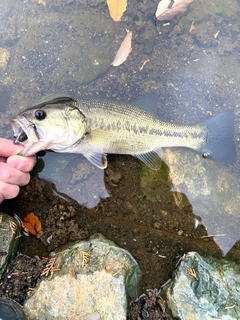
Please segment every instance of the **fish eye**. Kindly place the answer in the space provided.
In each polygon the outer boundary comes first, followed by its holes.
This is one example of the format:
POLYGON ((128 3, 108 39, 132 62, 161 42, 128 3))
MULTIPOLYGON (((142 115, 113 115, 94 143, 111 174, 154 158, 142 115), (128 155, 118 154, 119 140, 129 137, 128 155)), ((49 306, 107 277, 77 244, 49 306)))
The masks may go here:
POLYGON ((46 112, 42 110, 39 110, 35 111, 35 118, 38 120, 42 120, 46 118, 46 112))
POLYGON ((208 152, 204 152, 202 155, 203 158, 208 158, 210 155, 210 153, 208 152))

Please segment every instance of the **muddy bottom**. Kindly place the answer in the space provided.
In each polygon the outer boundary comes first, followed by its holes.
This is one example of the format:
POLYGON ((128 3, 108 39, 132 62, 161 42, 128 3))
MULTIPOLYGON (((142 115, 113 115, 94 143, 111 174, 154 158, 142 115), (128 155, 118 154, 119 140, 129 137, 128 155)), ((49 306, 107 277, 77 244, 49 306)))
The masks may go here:
MULTIPOLYGON (((138 160, 129 156, 110 156, 108 170, 105 170, 105 185, 111 197, 102 199, 96 207, 88 209, 69 198, 56 196, 54 184, 44 180, 40 180, 37 176, 33 176, 29 185, 23 188, 18 198, 3 202, 1 210, 9 214, 17 213, 22 219, 28 212, 35 212, 42 224, 45 238, 52 236, 52 240, 48 246, 44 245, 38 238, 23 236, 19 250, 20 254, 12 261, 2 279, 0 290, 0 295, 10 297, 22 304, 29 291, 33 290, 47 262, 43 257, 48 257, 50 253, 60 246, 68 242, 87 238, 95 233, 101 233, 108 239, 113 241, 119 246, 129 251, 138 262, 142 271, 142 279, 139 290, 139 295, 143 294, 139 300, 131 305, 131 315, 129 319, 172 319, 167 315, 164 305, 157 293, 160 287, 170 278, 180 256, 189 251, 196 251, 202 255, 210 255, 221 258, 221 251, 211 238, 201 239, 206 233, 204 226, 194 227, 194 217, 191 206, 186 199, 186 203, 179 208, 174 201, 166 175, 166 171, 163 166, 161 180, 163 191, 158 201, 151 201, 143 194, 140 181, 142 165, 138 160)), ((226 258, 235 262, 239 251, 239 245, 235 245, 226 258)))
POLYGON ((48 259, 32 258, 25 255, 19 254, 8 266, 2 279, 0 289, 0 295, 10 298, 16 301, 23 306, 24 301, 29 293, 33 290, 41 276, 42 271, 43 271, 48 259))

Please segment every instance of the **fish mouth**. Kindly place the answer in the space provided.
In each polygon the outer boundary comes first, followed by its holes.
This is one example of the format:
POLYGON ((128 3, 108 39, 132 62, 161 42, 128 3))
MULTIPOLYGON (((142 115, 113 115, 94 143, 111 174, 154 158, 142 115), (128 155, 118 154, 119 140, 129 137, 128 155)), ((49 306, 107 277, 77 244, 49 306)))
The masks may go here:
POLYGON ((37 152, 36 150, 32 150, 36 143, 38 143, 41 139, 41 137, 40 137, 36 127, 35 124, 29 121, 24 117, 18 117, 16 118, 11 120, 12 130, 13 128, 14 133, 13 138, 14 136, 14 144, 20 144, 24 146, 24 148, 20 151, 19 155, 28 156, 33 154, 37 152))

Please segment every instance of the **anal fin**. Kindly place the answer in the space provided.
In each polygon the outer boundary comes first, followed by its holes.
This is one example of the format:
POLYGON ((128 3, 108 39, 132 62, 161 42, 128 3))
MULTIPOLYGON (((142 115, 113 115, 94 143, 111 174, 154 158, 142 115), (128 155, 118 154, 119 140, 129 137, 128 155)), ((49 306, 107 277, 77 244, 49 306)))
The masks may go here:
POLYGON ((94 165, 101 169, 105 169, 107 166, 107 158, 106 154, 100 153, 89 152, 85 154, 83 154, 86 159, 94 165))
POLYGON ((161 158, 158 156, 161 154, 161 150, 159 149, 155 151, 146 152, 148 153, 133 155, 142 161, 149 167, 153 170, 160 170, 162 162, 161 158))

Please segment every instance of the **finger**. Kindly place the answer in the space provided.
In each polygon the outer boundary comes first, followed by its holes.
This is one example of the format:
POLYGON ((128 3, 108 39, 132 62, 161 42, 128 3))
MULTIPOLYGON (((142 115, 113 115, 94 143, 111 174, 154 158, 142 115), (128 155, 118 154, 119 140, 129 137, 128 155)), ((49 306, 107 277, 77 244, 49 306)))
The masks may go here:
POLYGON ((34 156, 25 157, 19 156, 15 155, 17 156, 10 156, 6 161, 7 164, 23 172, 30 172, 33 168, 36 162, 36 160, 34 156))
POLYGON ((20 190, 19 186, 15 185, 13 185, 6 183, 2 181, 0 181, 0 203, 5 199, 10 199, 14 198, 18 195, 20 190))
POLYGON ((6 162, 6 158, 5 157, 1 157, 0 155, 0 162, 6 162))
POLYGON ((9 155, 17 154, 23 149, 23 145, 19 144, 13 144, 15 143, 11 140, 6 139, 2 138, 0 138, 0 156, 7 157, 11 156, 9 155))
POLYGON ((0 180, 3 182, 14 185, 22 186, 28 184, 30 180, 30 174, 28 173, 24 173, 13 167, 12 167, 5 163, 0 163, 0 180))

